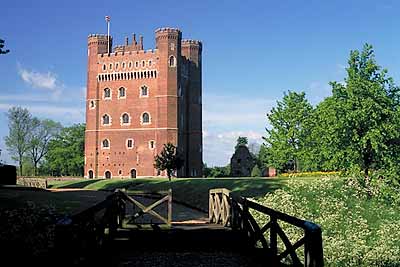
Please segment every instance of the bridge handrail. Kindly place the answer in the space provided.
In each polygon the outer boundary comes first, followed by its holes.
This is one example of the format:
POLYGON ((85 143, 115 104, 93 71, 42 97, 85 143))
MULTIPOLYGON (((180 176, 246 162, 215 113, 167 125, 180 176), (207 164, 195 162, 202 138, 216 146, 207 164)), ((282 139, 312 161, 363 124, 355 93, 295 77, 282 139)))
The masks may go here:
POLYGON ((267 252, 268 257, 272 257, 274 262, 273 266, 278 265, 280 261, 290 255, 293 263, 296 266, 318 267, 324 265, 323 257, 322 234, 321 228, 315 223, 303 220, 281 212, 277 211, 245 198, 224 188, 218 188, 209 190, 209 217, 210 223, 214 223, 232 227, 233 229, 246 231, 254 247, 258 241, 267 252), (280 226, 278 220, 291 224, 304 230, 304 236, 293 245, 280 226), (260 227, 249 211, 249 208, 270 216, 270 221, 260 227), (296 252, 297 249, 304 245, 304 263, 301 262, 296 252), (283 252, 278 252, 277 239, 279 236, 286 248, 283 252), (266 240, 264 234, 269 229, 270 239, 266 240))

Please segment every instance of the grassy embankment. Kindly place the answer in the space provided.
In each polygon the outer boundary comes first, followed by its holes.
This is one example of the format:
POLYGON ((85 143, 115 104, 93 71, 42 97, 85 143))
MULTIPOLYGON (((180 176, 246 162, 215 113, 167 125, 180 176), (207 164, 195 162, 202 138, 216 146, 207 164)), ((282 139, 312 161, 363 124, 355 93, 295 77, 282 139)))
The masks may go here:
POLYGON ((125 188, 134 191, 147 191, 154 192, 168 190, 171 186, 173 193, 173 199, 178 201, 183 202, 206 211, 208 210, 208 191, 213 188, 227 188, 244 196, 249 197, 260 197, 279 188, 284 187, 289 178, 275 178, 271 179, 261 178, 203 178, 187 179, 185 178, 173 179, 171 183, 165 178, 139 178, 135 179, 122 179, 100 180, 83 180, 59 182, 55 181, 50 183, 50 188, 81 188, 95 190, 113 190, 116 188, 125 188))
MULTIPOLYGON (((303 177, 267 179, 259 178, 237 179, 221 178, 193 179, 174 179, 171 184, 174 198, 204 209, 208 208, 208 189, 213 188, 224 187, 248 197, 252 197, 257 201, 267 206, 284 212, 297 217, 318 223, 323 228, 324 255, 326 266, 400 266, 400 208, 395 205, 367 195, 350 183, 348 179, 334 176, 328 177, 303 177)), ((106 180, 53 183, 53 187, 63 188, 70 187, 79 187, 89 189, 113 189, 119 187, 124 187, 133 190, 158 191, 168 189, 170 185, 166 179, 158 178, 148 178, 148 179, 114 180, 106 180)), ((282 223, 292 243, 299 238, 302 232, 282 223)), ((255 214, 257 220, 260 224, 266 221, 265 217, 255 214)))

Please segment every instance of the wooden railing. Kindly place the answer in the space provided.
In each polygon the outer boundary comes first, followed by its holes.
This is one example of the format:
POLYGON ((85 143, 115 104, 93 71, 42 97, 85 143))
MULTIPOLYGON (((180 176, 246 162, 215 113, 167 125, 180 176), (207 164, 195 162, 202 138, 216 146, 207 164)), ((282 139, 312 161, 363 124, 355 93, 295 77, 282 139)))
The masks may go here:
POLYGON ((297 218, 269 208, 235 194, 226 189, 212 189, 209 193, 209 217, 210 223, 219 224, 230 227, 235 230, 245 232, 254 247, 258 242, 264 250, 265 248, 267 260, 274 266, 279 266, 282 261, 289 255, 291 259, 291 265, 296 266, 318 267, 324 265, 323 258, 322 233, 320 228, 317 224, 297 218), (296 227, 303 229, 304 233, 303 237, 293 243, 289 239, 278 223, 284 222, 296 227), (269 220, 266 224, 260 227, 249 211, 251 209, 268 216, 269 220), (303 261, 301 261, 297 250, 304 245, 304 252, 303 261), (282 251, 278 250, 278 236, 286 248, 282 251), (269 230, 269 239, 267 240, 264 235, 269 230))
POLYGON ((139 210, 134 212, 133 216, 131 217, 135 220, 144 215, 148 214, 154 218, 169 226, 171 225, 172 217, 172 191, 171 189, 167 191, 160 191, 155 194, 150 193, 141 191, 130 191, 129 194, 122 190, 118 191, 118 193, 122 200, 133 205, 134 209, 138 208, 139 210), (167 215, 168 216, 164 217, 154 209, 159 206, 164 203, 168 204, 167 205, 167 215), (151 199, 158 198, 160 195, 162 198, 157 200, 151 204, 147 206, 141 202, 143 198, 144 199, 151 199))
POLYGON ((55 245, 56 253, 61 257, 68 251, 72 261, 85 257, 94 253, 97 249, 101 248, 105 240, 112 240, 117 232, 118 228, 123 228, 123 223, 128 214, 127 203, 132 204, 140 209, 130 216, 137 218, 145 214, 148 214, 158 219, 167 225, 171 225, 172 215, 172 190, 160 192, 157 192, 157 196, 162 195, 166 195, 148 206, 146 206, 137 199, 137 196, 146 197, 150 196, 150 199, 154 199, 154 193, 138 192, 132 192, 128 193, 121 190, 116 190, 103 201, 75 215, 61 219, 56 223, 55 245), (166 219, 157 212, 153 209, 166 201, 168 208, 166 219))

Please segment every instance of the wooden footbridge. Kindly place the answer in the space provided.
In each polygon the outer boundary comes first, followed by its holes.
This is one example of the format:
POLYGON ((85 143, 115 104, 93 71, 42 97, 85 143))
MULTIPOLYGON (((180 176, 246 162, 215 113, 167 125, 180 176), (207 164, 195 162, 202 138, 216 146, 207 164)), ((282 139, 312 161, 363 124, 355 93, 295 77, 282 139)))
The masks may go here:
POLYGON ((155 193, 136 192, 117 190, 103 201, 78 214, 59 221, 56 228, 56 251, 64 259, 67 250, 71 258, 62 262, 67 265, 96 266, 316 266, 323 266, 323 252, 321 230, 319 226, 311 222, 305 221, 271 209, 235 194, 226 189, 212 189, 209 193, 209 211, 208 218, 177 222, 173 220, 172 190, 155 193), (281 227, 282 224, 288 224, 301 230, 304 235, 298 240, 290 240, 281 227), (269 219, 265 225, 259 225, 253 217, 255 211, 269 219))

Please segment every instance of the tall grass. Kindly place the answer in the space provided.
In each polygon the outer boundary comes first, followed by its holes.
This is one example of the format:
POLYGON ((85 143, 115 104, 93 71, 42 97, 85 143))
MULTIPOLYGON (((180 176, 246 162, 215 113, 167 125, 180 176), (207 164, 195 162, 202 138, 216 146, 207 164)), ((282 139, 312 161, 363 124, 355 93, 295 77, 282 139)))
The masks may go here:
MULTIPOLYGON (((323 233, 324 257, 327 266, 400 266, 400 210, 398 206, 384 201, 361 194, 347 179, 336 177, 326 177, 321 179, 309 180, 296 178, 288 182, 287 187, 267 194, 263 197, 256 199, 259 203, 294 216, 317 223, 322 227, 323 233)), ((289 225, 281 224, 293 243, 302 236, 302 232, 295 229, 289 225)), ((259 223, 265 223, 267 219, 260 214, 254 214, 259 223)))

